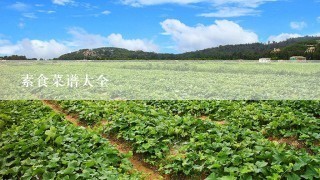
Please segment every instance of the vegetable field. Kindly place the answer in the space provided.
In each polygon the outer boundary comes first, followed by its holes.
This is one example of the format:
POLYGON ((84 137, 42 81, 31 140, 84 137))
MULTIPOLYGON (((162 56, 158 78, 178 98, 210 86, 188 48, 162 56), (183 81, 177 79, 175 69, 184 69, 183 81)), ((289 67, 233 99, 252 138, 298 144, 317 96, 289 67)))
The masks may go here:
POLYGON ((148 61, 141 62, 137 61, 100 61, 86 62, 66 61, 30 62, 11 61, 0 64, 0 100, 35 100, 39 99, 52 100, 114 100, 118 99, 133 100, 320 100, 319 86, 320 78, 320 62, 296 63, 285 62, 283 63, 268 63, 264 64, 253 61, 246 62, 224 61, 148 61))
POLYGON ((209 179, 320 179, 320 101, 144 101, 63 101, 0 101, 0 179, 209 179), (77 122, 70 123, 70 117, 77 122), (120 148, 126 146, 126 151, 120 148))

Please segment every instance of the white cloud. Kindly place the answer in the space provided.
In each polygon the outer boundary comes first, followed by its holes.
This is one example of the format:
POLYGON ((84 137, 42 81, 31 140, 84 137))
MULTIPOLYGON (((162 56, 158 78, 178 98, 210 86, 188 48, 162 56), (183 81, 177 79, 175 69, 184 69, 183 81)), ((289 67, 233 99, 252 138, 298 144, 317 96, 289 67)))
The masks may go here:
POLYGON ((206 0, 121 0, 122 3, 126 5, 130 5, 134 7, 147 6, 155 5, 166 4, 193 4, 205 1, 206 0))
POLYGON ((245 7, 256 8, 265 3, 270 2, 274 2, 278 0, 210 0, 208 1, 214 2, 212 3, 216 6, 229 5, 231 4, 240 6, 245 7))
POLYGON ((150 52, 158 52, 158 48, 152 41, 137 39, 127 39, 129 40, 123 39, 123 38, 121 34, 112 34, 108 36, 108 42, 111 46, 128 49, 129 50, 140 50, 150 52))
POLYGON ((102 14, 107 15, 109 15, 111 12, 107 10, 106 10, 102 12, 102 14))
POLYGON ((233 17, 248 16, 252 16, 257 15, 261 12, 251 8, 235 7, 221 7, 223 8, 219 8, 217 12, 209 13, 203 13, 198 16, 209 17, 213 17, 224 18, 233 17))
POLYGON ((52 0, 53 5, 54 4, 61 5, 65 5, 69 3, 73 3, 73 0, 52 0))
POLYGON ((12 55, 16 53, 19 49, 20 48, 16 45, 1 45, 0 48, 0 55, 12 55))
POLYGON ((23 17, 31 19, 37 19, 38 17, 33 13, 23 13, 23 15, 22 13, 23 17))
POLYGON ((317 18, 317 22, 319 22, 320 24, 320 16, 318 17, 317 18))
POLYGON ((0 55, 25 55, 29 58, 44 58, 48 59, 58 57, 63 54, 80 49, 89 49, 103 47, 109 47, 109 46, 129 49, 130 50, 157 51, 158 51, 158 47, 152 41, 139 39, 124 39, 121 34, 111 34, 108 36, 104 36, 97 34, 91 34, 80 28, 72 28, 67 31, 71 35, 71 39, 69 41, 65 41, 59 42, 53 39, 48 41, 24 39, 15 43, 12 43, 0 36, 0 55))
POLYGON ((70 16, 72 17, 77 18, 92 17, 96 17, 94 18, 100 17, 101 14, 97 13, 93 13, 95 14, 80 14, 70 16))
POLYGON ((18 52, 19 54, 23 54, 27 56, 27 57, 46 58, 53 58, 61 55, 62 54, 69 52, 69 48, 63 44, 58 42, 54 40, 45 41, 37 40, 32 40, 26 39, 20 42, 20 48, 18 52))
POLYGON ((68 33, 72 35, 72 37, 71 41, 67 42, 68 46, 74 47, 79 49, 86 48, 96 48, 109 46, 121 48, 125 48, 129 50, 133 50, 154 51, 158 51, 158 47, 150 41, 146 40, 138 39, 124 39, 121 34, 112 34, 106 37, 98 34, 91 34, 80 28, 73 28, 69 29, 68 33))
POLYGON ((274 42, 272 41, 279 42, 284 41, 288 39, 293 38, 302 37, 302 35, 298 34, 297 34, 281 33, 281 34, 274 36, 270 36, 268 39, 268 41, 274 42))
POLYGON ((146 6, 154 5, 167 4, 179 4, 183 5, 188 4, 207 3, 211 4, 215 6, 230 5, 235 5, 244 7, 248 7, 255 8, 259 6, 264 3, 269 2, 278 1, 276 0, 121 0, 122 3, 128 5, 135 6, 133 7, 146 6))
POLYGON ((225 20, 217 20, 214 24, 207 26, 201 24, 194 27, 190 27, 182 23, 178 20, 172 19, 168 19, 161 23, 162 28, 165 30, 164 34, 171 36, 176 43, 176 49, 181 52, 199 50, 207 48, 216 47, 220 45, 234 44, 238 44, 251 43, 258 42, 258 36, 254 33, 250 31, 244 29, 239 25, 231 21, 225 20))
POLYGON ((36 7, 43 7, 45 5, 43 4, 35 4, 36 7))
POLYGON ((56 13, 56 11, 50 10, 38 10, 38 12, 42 13, 51 14, 56 13))
POLYGON ((72 35, 72 40, 68 42, 68 46, 71 46, 77 48, 95 48, 107 46, 108 42, 107 37, 102 36, 98 34, 93 34, 87 33, 84 29, 75 27, 76 28, 70 28, 68 31, 69 34, 72 35))
POLYGON ((209 7, 213 7, 217 10, 214 12, 204 13, 200 14, 200 16, 207 17, 222 17, 227 18, 231 17, 248 16, 257 15, 261 12, 255 9, 259 7, 259 6, 265 3, 279 1, 277 0, 121 0, 122 4, 129 5, 135 7, 149 6, 153 5, 168 4, 175 4, 186 5, 191 4, 206 3, 209 7))
POLYGON ((17 11, 25 11, 29 9, 30 7, 30 6, 24 3, 20 2, 17 2, 7 7, 11 8, 9 9, 13 9, 17 11))
POLYGON ((68 47, 65 45, 54 40, 45 41, 24 39, 25 40, 20 41, 15 44, 13 44, 6 40, 6 44, 1 45, 0 48, 0 54, 6 55, 10 55, 14 54, 19 55, 25 55, 29 58, 52 58, 60 56, 62 54, 66 53, 70 51, 68 47))
MULTIPOLYGON (((294 33, 296 34, 284 33, 282 33, 278 35, 273 35, 268 38, 268 42, 269 41, 273 42, 271 41, 279 42, 284 41, 291 38, 296 38, 305 36, 307 35, 298 34, 294 33)), ((320 37, 320 33, 312 33, 314 34, 309 34, 309 36, 320 37)))
POLYGON ((6 45, 10 44, 10 41, 9 40, 1 39, 0 40, 0 45, 6 45))
POLYGON ((297 30, 301 30, 305 28, 306 26, 307 28, 307 23, 306 23, 302 21, 300 22, 291 22, 290 25, 291 28, 297 30))
POLYGON ((52 0, 52 3, 58 5, 62 6, 69 5, 75 7, 80 7, 84 8, 88 10, 98 9, 100 7, 92 5, 89 3, 85 2, 81 2, 73 0, 52 0))

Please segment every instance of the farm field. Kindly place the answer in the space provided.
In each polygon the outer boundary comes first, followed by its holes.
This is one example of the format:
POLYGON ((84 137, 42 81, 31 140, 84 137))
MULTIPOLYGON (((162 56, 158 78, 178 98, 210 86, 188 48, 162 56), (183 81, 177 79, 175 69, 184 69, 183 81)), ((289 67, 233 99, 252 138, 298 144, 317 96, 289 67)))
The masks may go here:
POLYGON ((165 179, 209 180, 222 179, 320 179, 320 133, 319 68, 320 64, 316 62, 300 63, 277 63, 263 64, 255 62, 214 62, 210 61, 188 62, 171 61, 161 62, 154 61, 146 62, 117 61, 107 62, 8 62, 1 64, 0 79, 1 85, 0 100, 0 179, 165 179), (106 75, 107 86, 99 86, 99 82, 91 81, 96 87, 81 85, 90 83, 89 78, 79 80, 77 88, 70 86, 70 79, 63 79, 69 83, 58 86, 48 78, 59 74, 64 77, 74 74, 84 77, 106 75), (47 81, 41 86, 40 76, 47 81), (22 79, 26 74, 34 79, 22 79))
POLYGON ((0 178, 5 179, 143 179, 320 179, 320 173, 320 105, 320 101, 172 101, 70 101, 0 101, 0 118, 0 178))
POLYGON ((90 0, 14 0, 0 0, 1 17, 0 42, 0 180, 320 180, 320 0, 133 0, 100 1, 90 0))
POLYGON ((320 63, 311 61, 307 63, 292 63, 288 62, 284 63, 277 62, 271 63, 260 63, 253 61, 244 62, 232 61, 109 61, 90 61, 86 62, 66 61, 53 61, 43 62, 33 61, 29 62, 19 61, 9 61, 0 64, 0 99, 5 100, 33 100, 37 99, 56 100, 112 100, 116 99, 137 100, 289 100, 316 100, 320 99, 319 87, 320 77, 320 63))
POLYGON ((140 179, 140 174, 132 169, 132 165, 128 159, 129 154, 121 154, 106 140, 94 132, 88 131, 83 128, 78 128, 67 123, 62 116, 56 113, 51 109, 45 106, 39 101, 0 101, 0 128, 1 132, 0 139, 0 178, 3 179, 95 179, 140 179))

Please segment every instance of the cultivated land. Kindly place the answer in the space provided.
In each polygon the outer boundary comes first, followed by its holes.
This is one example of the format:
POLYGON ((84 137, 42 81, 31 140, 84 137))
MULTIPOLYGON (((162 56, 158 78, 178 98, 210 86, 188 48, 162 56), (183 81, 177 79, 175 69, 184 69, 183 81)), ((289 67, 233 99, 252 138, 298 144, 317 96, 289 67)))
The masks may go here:
POLYGON ((217 99, 234 100, 284 100, 288 99, 295 100, 316 100, 320 99, 319 83, 320 81, 320 65, 319 61, 305 63, 289 62, 258 63, 258 61, 181 61, 109 61, 102 62, 98 61, 89 62, 63 61, 50 61, 46 62, 32 61, 9 61, 11 62, 0 62, 0 82, 1 88, 0 95, 0 99, 7 100, 32 100, 36 99, 67 100, 77 100, 81 99, 100 100, 127 99, 125 100, 213 100, 217 99), (103 81, 104 85, 100 85, 103 81))
MULTIPOLYGON (((132 73, 140 77, 149 78, 171 73, 171 78, 183 78, 188 72, 194 76, 187 76, 186 80, 196 79, 198 84, 206 85, 208 78, 225 82, 231 77, 235 78, 232 82, 241 84, 250 83, 257 85, 259 79, 251 78, 255 76, 270 81, 271 77, 280 77, 277 88, 271 87, 266 92, 274 98, 282 89, 286 97, 295 97, 299 91, 311 98, 319 99, 318 93, 319 63, 273 63, 269 64, 249 63, 235 64, 231 63, 209 64, 204 62, 183 66, 171 62, 161 63, 152 62, 134 63, 115 62, 108 68, 98 68, 101 64, 95 64, 91 67, 86 64, 87 73, 101 73, 106 72, 113 76, 109 90, 116 94, 103 94, 107 100, 66 100, 57 98, 53 100, 36 100, 0 101, 0 179, 210 179, 320 179, 320 100, 281 101, 274 100, 125 100, 128 94, 116 88, 119 82, 126 83, 132 73), (308 94, 308 88, 298 86, 307 81, 315 88, 308 94), (289 91, 290 84, 293 93, 289 91)), ((35 76, 44 73, 67 72, 76 72, 84 68, 82 63, 50 64, 51 70, 46 65, 37 62, 40 67, 30 66, 28 61, 27 66, 0 64, 0 81, 4 85, 0 94, 2 98, 11 97, 21 94, 36 99, 44 93, 56 92, 36 85, 25 91, 21 90, 21 83, 19 77, 27 72, 33 72, 35 76)), ((89 92, 87 88, 81 89, 66 88, 58 95, 78 94, 89 92)), ((224 94, 235 85, 230 83, 222 83, 221 91, 211 91, 224 94)), ((146 85, 141 81, 135 81, 138 89, 146 85)), ((172 87, 183 88, 184 84, 172 83, 172 87)), ((160 97, 164 91, 160 91, 153 96, 160 97)), ((192 86, 194 91, 199 90, 198 86, 192 86)), ((126 92, 131 92, 130 87, 126 92)), ((95 93, 101 92, 90 90, 95 93)))
POLYGON ((73 179, 77 178, 82 179, 144 179, 249 179, 318 179, 320 174, 320 149, 319 145, 320 131, 320 101, 122 101, 0 101, 1 130, 0 163, 1 168, 0 175, 1 179, 26 179, 35 178, 52 179, 56 178, 73 179))

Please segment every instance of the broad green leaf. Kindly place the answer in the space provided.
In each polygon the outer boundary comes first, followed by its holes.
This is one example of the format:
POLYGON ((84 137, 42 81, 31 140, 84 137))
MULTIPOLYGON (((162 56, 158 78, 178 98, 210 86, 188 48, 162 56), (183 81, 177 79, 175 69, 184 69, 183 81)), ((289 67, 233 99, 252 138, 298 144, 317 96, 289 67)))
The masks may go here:
POLYGON ((257 167, 262 168, 268 165, 268 163, 264 161, 257 161, 256 163, 257 167))
POLYGON ((54 179, 55 179, 56 175, 56 173, 52 172, 45 172, 43 175, 43 179, 51 179, 49 180, 54 179))
POLYGON ((56 135, 56 131, 57 131, 56 127, 52 126, 51 125, 50 130, 46 130, 45 133, 47 136, 46 141, 50 140, 50 139, 55 137, 56 135))
POLYGON ((305 175, 304 173, 301 177, 305 178, 306 179, 311 179, 320 178, 320 176, 318 172, 312 167, 307 167, 307 169, 305 173, 305 175))
POLYGON ((63 141, 63 137, 61 136, 60 136, 55 139, 55 143, 58 143, 56 144, 61 145, 63 141))
POLYGON ((205 180, 216 180, 217 178, 216 179, 216 174, 215 173, 211 173, 205 180))
POLYGON ((287 174, 285 177, 289 180, 300 180, 301 179, 298 175, 294 173, 289 173, 291 174, 287 174))
POLYGON ((91 161, 86 161, 85 164, 86 167, 89 168, 95 165, 95 161, 93 160, 89 160, 91 161))
POLYGON ((224 176, 220 178, 217 179, 222 180, 235 180, 237 179, 233 176, 224 176))

